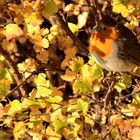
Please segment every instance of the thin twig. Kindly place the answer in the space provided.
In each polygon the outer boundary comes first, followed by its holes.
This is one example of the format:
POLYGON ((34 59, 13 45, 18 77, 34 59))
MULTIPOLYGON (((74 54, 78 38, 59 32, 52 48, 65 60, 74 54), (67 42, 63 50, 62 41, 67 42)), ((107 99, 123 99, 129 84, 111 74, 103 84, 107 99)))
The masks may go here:
POLYGON ((111 85, 110 85, 108 90, 105 96, 104 101, 104 108, 105 108, 109 105, 110 97, 112 90, 115 84, 115 83, 116 82, 112 81, 111 85))
POLYGON ((34 75, 36 71, 33 72, 23 81, 13 89, 9 92, 8 96, 14 93, 15 91, 16 90, 20 87, 24 85, 27 81, 28 80, 34 75))
POLYGON ((132 93, 124 96, 119 99, 122 100, 123 100, 130 97, 134 95, 138 92, 140 91, 140 87, 135 87, 132 92, 132 93))
POLYGON ((88 54, 88 50, 86 46, 80 41, 81 40, 77 38, 71 31, 68 26, 64 21, 60 15, 61 14, 57 13, 55 14, 54 14, 57 18, 62 27, 71 38, 76 46, 77 46, 78 49, 81 53, 82 54, 85 56, 89 55, 88 54))
POLYGON ((110 128, 106 134, 103 138, 103 140, 105 140, 108 135, 109 135, 113 128, 114 127, 110 128))
MULTIPOLYGON (((19 72, 17 66, 11 58, 8 52, 2 48, 1 44, 0 47, 0 52, 5 58, 6 59, 9 66, 13 72, 12 75, 13 73, 13 77, 15 80, 17 85, 19 85, 21 84, 22 80, 22 76, 19 72)), ((25 91, 23 87, 21 85, 19 88, 20 95, 21 94, 23 96, 25 96, 25 91)))
POLYGON ((91 5, 89 0, 86 0, 87 4, 88 4, 89 8, 90 9, 91 13, 93 15, 96 23, 96 24, 99 24, 100 25, 101 21, 100 19, 102 16, 101 16, 101 13, 97 12, 101 10, 97 10, 99 7, 96 1, 94 0, 94 4, 95 4, 95 6, 91 5), (97 6, 95 7, 95 6, 97 6))

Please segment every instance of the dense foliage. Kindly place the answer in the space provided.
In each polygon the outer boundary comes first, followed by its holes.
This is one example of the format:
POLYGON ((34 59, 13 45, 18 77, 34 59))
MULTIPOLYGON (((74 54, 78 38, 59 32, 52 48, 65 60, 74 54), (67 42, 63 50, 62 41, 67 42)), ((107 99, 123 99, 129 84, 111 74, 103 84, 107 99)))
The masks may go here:
MULTIPOLYGON (((137 67, 133 73, 114 73, 105 71, 97 64, 96 64, 91 56, 82 50, 88 50, 83 46, 88 46, 88 41, 92 31, 92 28, 95 24, 95 17, 90 8, 89 3, 94 6, 93 0, 0 0, 0 140, 9 140, 13 139, 18 140, 30 139, 37 140, 92 140, 96 139, 100 140, 107 139, 121 140, 125 139, 140 140, 140 86, 139 81, 140 71, 137 67), (78 47, 79 39, 82 44, 78 47)), ((105 14, 109 15, 126 26, 134 32, 139 39, 140 31, 139 23, 140 21, 140 0, 97 0, 101 11, 105 14)))

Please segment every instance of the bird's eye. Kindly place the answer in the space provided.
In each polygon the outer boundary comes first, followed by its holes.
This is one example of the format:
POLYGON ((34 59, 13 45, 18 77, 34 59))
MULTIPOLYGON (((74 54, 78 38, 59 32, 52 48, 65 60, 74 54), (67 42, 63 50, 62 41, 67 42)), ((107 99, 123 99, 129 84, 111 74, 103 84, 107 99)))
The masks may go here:
POLYGON ((103 27, 103 30, 106 31, 107 29, 107 27, 103 27))

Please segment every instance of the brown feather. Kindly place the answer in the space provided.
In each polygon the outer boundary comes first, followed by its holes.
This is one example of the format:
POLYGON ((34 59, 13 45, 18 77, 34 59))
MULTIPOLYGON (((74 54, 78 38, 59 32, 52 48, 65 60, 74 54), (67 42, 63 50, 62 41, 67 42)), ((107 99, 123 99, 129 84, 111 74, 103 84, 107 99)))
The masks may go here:
POLYGON ((120 36, 121 34, 120 38, 124 39, 122 38, 127 39, 122 41, 124 43, 123 47, 122 45, 118 45, 120 46, 120 52, 119 56, 124 59, 126 59, 132 63, 133 63, 140 66, 140 44, 138 42, 137 38, 133 32, 126 27, 120 24, 118 24, 118 29, 120 32, 120 36))

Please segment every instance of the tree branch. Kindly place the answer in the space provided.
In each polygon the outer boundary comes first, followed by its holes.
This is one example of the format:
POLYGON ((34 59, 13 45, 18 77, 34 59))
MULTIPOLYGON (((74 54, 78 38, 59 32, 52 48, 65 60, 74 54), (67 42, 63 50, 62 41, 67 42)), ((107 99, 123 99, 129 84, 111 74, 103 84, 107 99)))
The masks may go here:
POLYGON ((80 39, 75 36, 71 31, 68 26, 64 21, 60 15, 61 14, 57 13, 55 14, 54 14, 58 20, 62 27, 71 38, 76 46, 77 46, 78 49, 81 53, 82 54, 85 56, 87 56, 89 52, 88 51, 87 47, 80 41, 80 39))
MULTIPOLYGON (((9 66, 13 72, 12 75, 13 73, 13 77, 15 80, 17 85, 20 85, 22 81, 22 76, 19 72, 17 66, 14 62, 10 57, 9 53, 5 50, 3 49, 1 45, 0 46, 0 52, 5 58, 9 66)), ((21 85, 19 88, 19 93, 23 96, 25 96, 25 91, 23 87, 21 85)))
POLYGON ((110 97, 112 90, 115 84, 115 83, 116 82, 112 81, 111 85, 110 85, 108 90, 105 96, 104 101, 104 108, 105 108, 109 105, 110 97))

